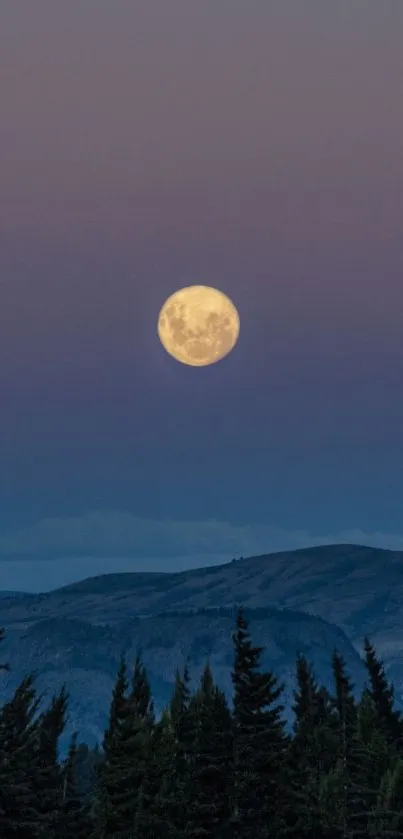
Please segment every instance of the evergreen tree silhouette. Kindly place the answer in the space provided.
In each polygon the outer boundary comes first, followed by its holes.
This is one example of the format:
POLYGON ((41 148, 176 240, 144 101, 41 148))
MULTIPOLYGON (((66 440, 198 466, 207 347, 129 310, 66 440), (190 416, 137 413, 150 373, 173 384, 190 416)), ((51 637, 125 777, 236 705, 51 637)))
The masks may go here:
POLYGON ((0 839, 169 839, 352 839, 403 839, 403 758, 401 754, 402 718, 394 703, 394 693, 373 646, 365 639, 365 653, 369 682, 357 702, 342 656, 336 651, 332 652, 333 688, 331 693, 316 680, 311 666, 302 655, 297 655, 292 733, 287 737, 282 716, 282 689, 273 673, 262 671, 260 659, 263 648, 253 646, 244 612, 238 608, 234 633, 233 706, 230 712, 225 695, 217 687, 207 661, 197 689, 191 694, 188 665, 181 676, 177 670, 172 700, 157 723, 147 673, 138 654, 129 686, 124 658, 120 661, 101 751, 77 742, 77 734, 72 735, 66 759, 59 759, 59 740, 66 724, 68 697, 65 685, 40 714, 34 674, 25 677, 9 701, 0 708, 0 839))
POLYGON ((379 721, 384 730, 390 744, 403 756, 403 722, 401 713, 394 708, 394 688, 387 680, 383 663, 377 657, 374 648, 367 637, 364 639, 365 663, 369 678, 369 684, 368 691, 377 713, 379 721))
POLYGON ((129 694, 128 690, 127 667, 125 660, 121 658, 110 709, 109 724, 104 736, 103 746, 105 758, 100 768, 99 800, 95 815, 98 833, 102 837, 130 837, 135 827, 141 797, 151 755, 151 740, 154 723, 154 714, 150 688, 145 669, 138 654, 134 665, 129 694))
POLYGON ((120 832, 129 836, 134 829, 138 816, 138 811, 147 774, 147 770, 151 759, 151 741, 154 724, 154 711, 150 688, 146 672, 138 653, 136 659, 131 684, 131 689, 126 704, 125 714, 121 725, 118 743, 119 783, 120 787, 117 801, 119 810, 120 832))
POLYGON ((236 630, 233 636, 235 658, 232 675, 234 690, 233 713, 234 737, 234 794, 233 835, 242 839, 259 839, 267 836, 269 827, 274 839, 283 833, 288 786, 285 776, 288 741, 282 716, 283 707, 279 702, 283 690, 273 672, 260 672, 260 658, 263 648, 252 646, 247 621, 241 606, 236 614, 236 630))
POLYGON ((378 827, 381 828, 383 817, 379 801, 379 793, 382 782, 391 766, 396 760, 395 748, 391 749, 385 730, 381 723, 374 703, 368 691, 364 688, 357 709, 357 728, 354 740, 354 748, 356 768, 355 799, 351 808, 350 823, 354 839, 365 839, 369 836, 382 837, 382 833, 378 834, 378 827))
POLYGON ((32 772, 35 765, 37 726, 36 716, 40 700, 36 697, 35 676, 32 674, 24 678, 12 697, 0 710, 0 836, 4 839, 36 839, 40 834, 40 808, 33 786, 32 772))
POLYGON ((79 751, 77 744, 77 733, 74 733, 71 738, 67 757, 62 768, 62 778, 63 782, 61 804, 57 832, 58 839, 88 839, 94 826, 90 817, 90 807, 89 803, 85 801, 78 791, 77 772, 77 759, 79 751))
POLYGON ((172 773, 174 749, 174 739, 169 708, 165 708, 159 721, 155 724, 151 738, 151 746, 148 764, 139 798, 135 828, 136 839, 157 839, 171 835, 174 831, 173 825, 169 830, 168 819, 169 787, 168 782, 172 782, 172 773))
POLYGON ((186 835, 188 819, 188 809, 190 792, 189 785, 189 776, 193 755, 195 736, 194 717, 189 707, 191 698, 190 683, 190 674, 187 662, 182 675, 176 670, 174 690, 169 709, 173 739, 173 748, 171 758, 170 777, 163 786, 166 803, 166 815, 170 838, 186 835))
POLYGON ((294 714, 293 733, 289 746, 288 763, 290 790, 290 804, 287 811, 288 835, 300 839, 307 837, 314 839, 320 834, 323 820, 321 815, 320 792, 320 784, 324 775, 330 768, 330 750, 335 747, 334 737, 331 728, 331 700, 329 694, 317 684, 311 664, 299 653, 296 660, 296 684, 292 709, 294 714))
POLYGON ((117 674, 110 707, 108 725, 103 737, 103 758, 99 767, 98 774, 97 795, 94 809, 95 823, 94 839, 108 839, 118 833, 123 825, 119 806, 121 786, 120 745, 121 731, 128 712, 126 692, 128 688, 126 660, 122 656, 117 674))
POLYGON ((215 686, 209 664, 207 663, 202 674, 199 689, 190 700, 190 712, 193 716, 195 736, 192 758, 189 775, 189 797, 187 835, 196 839, 202 839, 213 836, 219 839, 229 836, 231 812, 231 780, 233 772, 233 740, 231 716, 224 694, 215 686))
POLYGON ((65 685, 57 695, 53 697, 49 706, 39 717, 38 723, 34 763, 31 767, 33 788, 35 794, 40 816, 40 821, 47 839, 55 839, 58 835, 58 828, 62 794, 62 773, 60 764, 58 760, 58 749, 59 739, 66 725, 68 697, 65 685))

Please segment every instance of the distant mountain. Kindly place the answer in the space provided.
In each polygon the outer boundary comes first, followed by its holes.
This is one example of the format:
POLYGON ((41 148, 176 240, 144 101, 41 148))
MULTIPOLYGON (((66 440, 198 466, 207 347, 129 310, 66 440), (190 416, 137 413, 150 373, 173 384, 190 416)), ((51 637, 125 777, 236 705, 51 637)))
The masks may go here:
POLYGON ((175 668, 183 666, 186 655, 196 678, 208 654, 217 680, 230 695, 232 613, 235 604, 242 603, 249 609, 253 639, 267 649, 265 664, 272 667, 285 682, 287 703, 291 697, 296 652, 299 648, 315 664, 318 680, 328 683, 331 651, 336 646, 345 655, 351 675, 359 688, 362 683, 363 670, 359 655, 364 634, 368 634, 385 662, 389 675, 395 683, 397 698, 401 700, 403 688, 403 553, 352 545, 331 545, 243 559, 223 565, 175 573, 125 573, 99 576, 44 594, 1 601, 0 625, 6 628, 6 638, 0 651, 0 661, 9 660, 13 668, 12 674, 2 674, 0 683, 6 692, 31 668, 38 669, 38 685, 53 690, 65 680, 72 693, 72 720, 88 741, 98 738, 103 726, 120 653, 124 648, 132 662, 137 647, 142 647, 159 709, 169 697, 175 668), (188 610, 198 610, 194 616, 188 610))
MULTIPOLYGON (((168 702, 172 694, 175 670, 189 663, 193 686, 198 680, 205 662, 209 658, 216 680, 231 702, 232 688, 230 673, 233 661, 232 635, 235 619, 235 608, 173 612, 145 617, 133 617, 111 625, 92 625, 91 612, 87 613, 87 621, 56 616, 34 621, 15 620, 9 625, 4 612, 1 622, 6 628, 6 635, 1 647, 0 661, 9 661, 13 669, 10 673, 0 674, 0 694, 7 698, 27 672, 37 671, 37 684, 39 693, 45 692, 46 703, 65 681, 70 692, 69 724, 63 742, 64 749, 72 731, 78 729, 81 738, 90 744, 100 740, 105 727, 114 683, 120 657, 123 651, 131 665, 140 649, 148 672, 158 714, 168 702)), ((286 717, 289 721, 297 650, 310 658, 322 683, 331 686, 331 652, 336 646, 344 656, 350 671, 354 673, 358 687, 363 685, 364 670, 359 656, 341 630, 320 619, 297 612, 268 608, 246 610, 255 643, 264 645, 263 665, 272 667, 285 686, 286 717)))

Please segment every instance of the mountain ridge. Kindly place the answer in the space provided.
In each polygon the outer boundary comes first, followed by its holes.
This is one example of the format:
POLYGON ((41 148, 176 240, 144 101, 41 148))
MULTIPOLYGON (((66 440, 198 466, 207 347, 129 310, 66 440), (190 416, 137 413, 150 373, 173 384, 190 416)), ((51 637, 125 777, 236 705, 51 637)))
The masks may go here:
MULTIPOLYGON (((81 587, 88 583, 101 581, 106 579, 110 582, 123 578, 126 584, 131 578, 153 580, 159 577, 195 576, 202 571, 214 572, 232 565, 233 563, 240 564, 249 564, 253 561, 278 558, 286 560, 290 556, 312 555, 316 552, 324 556, 328 552, 345 549, 351 552, 356 551, 361 553, 363 551, 367 553, 380 551, 386 554, 394 554, 398 552, 387 549, 379 548, 351 543, 330 543, 326 545, 320 545, 311 547, 267 553, 245 557, 235 558, 228 562, 177 571, 152 571, 115 572, 87 577, 82 580, 59 587, 50 591, 79 591, 81 587)), ((403 550, 401 554, 403 564, 403 550)))
MULTIPOLYGON (((86 742, 93 744, 100 741, 105 727, 116 674, 122 653, 131 668, 139 651, 148 673, 158 715, 169 701, 172 694, 176 669, 189 664, 192 688, 196 686, 205 663, 209 660, 216 682, 232 701, 231 671, 233 660, 232 633, 235 626, 236 606, 228 608, 170 611, 145 617, 134 616, 119 623, 99 625, 81 619, 53 617, 8 625, 2 647, 2 660, 11 662, 12 670, 0 676, 0 692, 7 699, 27 672, 36 672, 38 692, 48 704, 52 694, 65 683, 70 695, 68 723, 62 739, 63 750, 67 748, 69 738, 75 729, 86 742)), ((260 609, 244 608, 254 641, 263 647, 262 665, 273 670, 284 686, 285 718, 290 725, 292 699, 295 682, 295 663, 297 652, 305 654, 315 667, 319 680, 330 688, 332 679, 331 652, 336 647, 344 657, 348 668, 354 673, 357 687, 361 688, 364 680, 364 669, 360 658, 343 631, 321 619, 303 613, 269 607, 260 609)))
POLYGON ((251 632, 254 642, 266 649, 264 664, 285 680, 288 714, 291 699, 296 655, 299 648, 317 669, 317 680, 326 684, 331 677, 330 662, 333 648, 342 646, 353 682, 360 684, 363 678, 362 651, 364 634, 369 636, 395 685, 397 702, 401 707, 403 692, 403 553, 357 545, 338 544, 258 555, 215 566, 176 572, 130 572, 99 575, 40 594, 19 598, 5 598, 0 601, 0 624, 6 631, 1 660, 15 660, 15 678, 25 674, 28 664, 39 671, 40 688, 60 686, 62 680, 72 687, 73 702, 72 711, 73 722, 90 738, 100 736, 124 639, 124 647, 132 661, 138 646, 143 647, 145 664, 150 668, 150 678, 157 692, 157 707, 166 700, 173 683, 174 669, 183 665, 187 653, 196 678, 210 647, 214 649, 213 673, 226 689, 230 688, 231 652, 230 645, 232 626, 230 616, 239 603, 251 614, 251 632))

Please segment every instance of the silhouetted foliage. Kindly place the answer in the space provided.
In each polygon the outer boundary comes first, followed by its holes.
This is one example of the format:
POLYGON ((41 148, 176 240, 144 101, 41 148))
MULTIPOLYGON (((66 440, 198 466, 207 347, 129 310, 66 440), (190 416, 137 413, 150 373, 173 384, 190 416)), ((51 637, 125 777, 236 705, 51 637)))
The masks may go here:
POLYGON ((240 607, 231 611, 236 622, 233 637, 233 705, 230 711, 224 694, 215 683, 209 661, 205 666, 198 686, 192 694, 188 667, 176 674, 172 699, 156 722, 147 672, 138 654, 129 681, 126 661, 121 659, 111 701, 108 724, 101 748, 90 749, 73 734, 65 760, 59 758, 59 742, 68 714, 68 694, 65 686, 40 713, 34 675, 27 676, 0 710, 0 839, 208 839, 403 839, 403 721, 394 704, 394 693, 371 643, 365 638, 365 661, 369 680, 360 697, 356 697, 343 658, 335 649, 332 656, 333 686, 330 691, 317 682, 311 666, 304 656, 297 655, 292 732, 287 735, 283 718, 282 689, 274 673, 260 669, 261 647, 252 645, 246 612, 240 607))

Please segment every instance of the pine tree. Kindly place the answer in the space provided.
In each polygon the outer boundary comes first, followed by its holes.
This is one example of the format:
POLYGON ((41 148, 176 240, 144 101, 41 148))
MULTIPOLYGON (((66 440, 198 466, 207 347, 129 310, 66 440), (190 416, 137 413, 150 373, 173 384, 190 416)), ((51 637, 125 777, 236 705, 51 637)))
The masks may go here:
POLYGON ((110 707, 108 725, 103 737, 103 756, 98 769, 98 780, 93 812, 96 825, 95 833, 96 839, 107 839, 117 834, 121 826, 121 819, 115 802, 119 794, 120 786, 120 743, 121 729, 127 713, 127 698, 126 693, 128 688, 127 667, 124 657, 122 656, 118 670, 110 707))
POLYGON ((62 773, 58 758, 58 751, 59 739, 66 726, 68 695, 64 685, 59 694, 53 697, 49 707, 39 716, 38 723, 36 750, 34 763, 31 767, 33 788, 36 798, 40 816, 39 820, 46 839, 57 839, 62 795, 62 773))
POLYGON ((332 721, 332 699, 328 691, 322 686, 318 686, 311 666, 302 655, 297 655, 296 676, 297 688, 294 693, 294 701, 293 708, 294 716, 292 749, 299 760, 310 771, 325 773, 333 766, 333 748, 335 737, 332 721))
POLYGON ((346 672, 345 661, 338 651, 334 650, 332 658, 332 664, 335 692, 333 704, 337 717, 337 723, 343 750, 343 756, 348 750, 348 739, 355 727, 357 718, 357 709, 354 694, 354 686, 346 672))
POLYGON ((378 713, 374 703, 368 691, 364 689, 357 710, 357 728, 354 740, 355 760, 356 768, 355 799, 353 811, 350 817, 350 830, 354 839, 367 839, 370 835, 378 839, 377 826, 381 820, 379 804, 379 791, 383 780, 395 758, 395 751, 390 747, 384 727, 380 723, 378 713))
POLYGON ((285 733, 285 724, 282 718, 283 706, 278 702, 283 691, 272 672, 261 672, 259 668, 262 648, 252 646, 248 629, 248 624, 240 607, 236 617, 236 631, 233 636, 235 659, 232 675, 234 690, 233 717, 234 731, 234 755, 235 761, 233 794, 234 798, 234 836, 244 839, 260 839, 267 836, 275 838, 280 835, 283 828, 287 794, 285 774, 288 739, 285 733))
POLYGON ((170 706, 163 710, 160 718, 154 727, 151 739, 151 753, 140 797, 135 828, 136 839, 168 839, 181 835, 179 827, 175 826, 174 821, 177 815, 175 801, 176 778, 175 771, 176 741, 170 706))
POLYGON ((171 778, 172 765, 174 752, 174 738, 169 709, 165 708, 160 719, 155 725, 152 733, 150 754, 145 776, 139 798, 135 828, 136 839, 155 839, 168 836, 166 797, 166 781, 171 778))
POLYGON ((365 661, 366 668, 369 676, 369 694, 373 702, 378 716, 379 722, 386 734, 389 743, 397 749, 398 753, 403 754, 403 722, 401 713, 394 709, 394 690, 393 685, 390 685, 386 677, 383 663, 377 657, 374 648, 367 637, 364 639, 365 661))
POLYGON ((77 773, 77 759, 79 751, 77 745, 77 735, 75 732, 71 738, 67 757, 63 764, 62 773, 62 777, 63 783, 61 804, 57 830, 57 835, 58 839, 88 839, 93 826, 90 817, 90 807, 89 803, 84 801, 78 790, 77 773))
POLYGON ((321 830, 324 836, 339 837, 342 839, 358 839, 367 836, 369 819, 374 795, 374 790, 370 779, 366 772, 368 765, 368 756, 367 747, 360 738, 359 717, 354 696, 354 687, 346 672, 345 663, 341 655, 335 650, 332 657, 332 664, 334 683, 334 694, 331 700, 330 730, 332 738, 329 748, 331 763, 323 777, 319 779, 319 808, 321 815, 321 830))
POLYGON ((209 838, 213 836, 217 839, 228 836, 231 813, 230 783, 233 771, 233 740, 231 718, 225 696, 214 684, 210 666, 206 664, 201 679, 200 688, 192 698, 189 711, 193 715, 195 732, 194 745, 189 774, 190 791, 186 835, 195 839, 209 838))
POLYGON ((110 708, 108 726, 104 734, 103 743, 104 752, 106 753, 113 742, 119 731, 122 720, 124 717, 127 704, 127 700, 126 693, 128 688, 127 669, 127 665, 123 655, 120 661, 115 684, 113 691, 111 704, 110 708))
POLYGON ((195 719, 190 706, 191 696, 189 684, 190 680, 189 668, 186 664, 182 677, 176 670, 174 689, 167 717, 169 721, 169 735, 166 739, 166 745, 169 741, 169 752, 165 755, 166 771, 155 804, 156 820, 159 826, 158 836, 163 836, 169 839, 175 839, 186 836, 190 790, 189 778, 193 757, 196 732, 195 727, 195 719))
POLYGON ((130 836, 136 824, 143 789, 151 756, 151 743, 152 733, 155 721, 152 697, 146 671, 141 661, 140 655, 137 655, 135 663, 130 692, 127 702, 126 713, 121 726, 119 745, 119 776, 120 787, 118 803, 121 820, 121 832, 130 836))
POLYGON ((23 679, 10 701, 4 704, 0 711, 0 836, 4 839, 35 839, 40 836, 38 804, 32 786, 32 768, 35 764, 37 729, 36 716, 39 704, 34 683, 34 674, 23 679))
POLYGON ((357 710, 353 692, 354 687, 346 672, 344 660, 337 650, 333 651, 332 662, 335 692, 332 704, 334 713, 333 718, 334 722, 332 729, 336 734, 335 749, 336 764, 332 773, 333 789, 339 796, 336 807, 334 795, 331 801, 331 807, 333 814, 337 813, 337 818, 333 818, 334 824, 340 826, 341 836, 346 836, 350 819, 350 812, 353 817, 355 811, 359 774, 356 757, 356 742, 355 737, 357 725, 357 710))
POLYGON ((317 722, 317 698, 319 689, 311 666, 303 655, 298 652, 296 663, 296 690, 294 690, 294 701, 293 705, 294 721, 293 728, 295 737, 299 737, 304 733, 305 729, 311 730, 313 725, 317 722))
POLYGON ((290 799, 286 817, 288 831, 287 835, 299 838, 317 839, 323 825, 320 791, 323 778, 331 769, 333 760, 332 751, 335 747, 335 740, 331 722, 331 697, 324 688, 318 686, 311 666, 303 655, 298 654, 296 664, 296 688, 294 695, 293 710, 294 714, 293 735, 289 746, 288 761, 290 792, 290 799))
POLYGON ((151 738, 154 721, 154 715, 150 689, 145 669, 138 654, 134 667, 130 692, 126 695, 128 687, 126 662, 121 661, 111 705, 109 725, 104 738, 105 760, 100 773, 99 805, 97 819, 99 832, 102 837, 130 837, 134 829, 151 751, 151 738))

